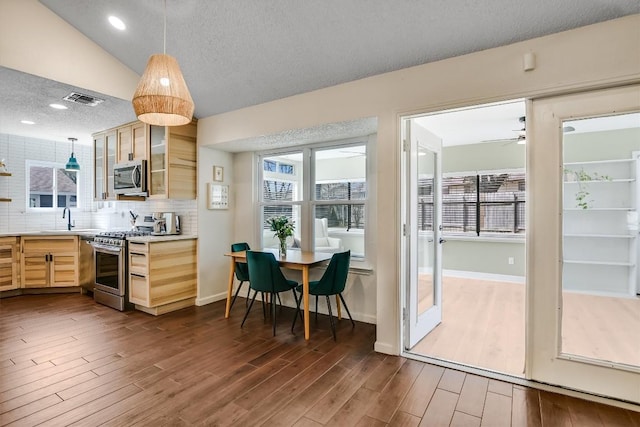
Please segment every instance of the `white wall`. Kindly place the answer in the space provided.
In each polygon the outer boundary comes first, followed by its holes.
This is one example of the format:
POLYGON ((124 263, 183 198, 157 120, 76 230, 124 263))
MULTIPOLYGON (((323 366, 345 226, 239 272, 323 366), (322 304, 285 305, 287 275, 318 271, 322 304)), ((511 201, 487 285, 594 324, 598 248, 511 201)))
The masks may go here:
MULTIPOLYGON (((207 145, 251 138, 304 128, 374 116, 378 118, 378 131, 376 153, 377 194, 380 201, 376 206, 375 239, 385 244, 376 246, 378 251, 375 261, 375 278, 377 298, 367 292, 365 299, 376 299, 377 327, 376 351, 399 353, 401 344, 399 315, 400 299, 400 207, 400 167, 399 114, 427 112, 500 100, 544 95, 631 82, 640 80, 640 14, 627 17, 527 41, 376 76, 198 120, 198 143, 207 145), (523 54, 532 52, 537 56, 536 70, 525 72, 522 67, 523 54)), ((237 203, 244 208, 236 212, 236 224, 249 224, 253 219, 252 201, 247 193, 247 200, 237 203)), ((247 233, 242 232, 236 234, 236 240, 247 233)))
POLYGON ((198 251, 199 255, 198 268, 198 293, 196 304, 202 305, 226 298, 227 285, 229 266, 229 259, 222 255, 230 250, 230 246, 234 241, 234 213, 236 209, 234 201, 234 195, 238 190, 233 178, 234 172, 233 156, 229 153, 204 147, 198 147, 198 190, 197 211, 198 233, 198 251), (224 167, 223 175, 224 181, 215 183, 229 185, 230 197, 230 206, 228 210, 207 210, 207 183, 213 182, 213 165, 224 167))
POLYGON ((130 99, 135 90, 140 76, 124 65, 77 30, 36 0, 1 0, 0 5, 0 65, 6 67, 89 90, 123 99, 130 99))

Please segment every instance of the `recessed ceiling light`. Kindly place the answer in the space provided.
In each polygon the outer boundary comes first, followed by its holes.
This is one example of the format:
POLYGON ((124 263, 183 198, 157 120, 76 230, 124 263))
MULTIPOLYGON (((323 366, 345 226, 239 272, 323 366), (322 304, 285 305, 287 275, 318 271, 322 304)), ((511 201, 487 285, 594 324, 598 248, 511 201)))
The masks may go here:
POLYGON ((49 106, 55 109, 61 109, 59 110, 67 109, 69 108, 61 104, 57 104, 53 103, 55 104, 49 104, 49 106))
POLYGON ((21 120, 21 122, 22 124, 31 125, 35 124, 35 122, 28 120, 21 120))
POLYGON ((109 16, 108 19, 112 26, 121 31, 126 29, 126 26, 123 21, 119 18, 115 16, 109 16))

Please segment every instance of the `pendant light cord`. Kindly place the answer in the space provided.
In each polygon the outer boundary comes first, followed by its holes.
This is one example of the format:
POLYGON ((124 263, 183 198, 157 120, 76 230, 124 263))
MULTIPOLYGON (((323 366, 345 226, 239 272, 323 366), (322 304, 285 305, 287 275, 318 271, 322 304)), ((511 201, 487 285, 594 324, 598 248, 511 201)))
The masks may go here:
POLYGON ((166 56, 166 15, 167 17, 166 8, 166 0, 164 0, 164 27, 163 46, 163 52, 166 56))

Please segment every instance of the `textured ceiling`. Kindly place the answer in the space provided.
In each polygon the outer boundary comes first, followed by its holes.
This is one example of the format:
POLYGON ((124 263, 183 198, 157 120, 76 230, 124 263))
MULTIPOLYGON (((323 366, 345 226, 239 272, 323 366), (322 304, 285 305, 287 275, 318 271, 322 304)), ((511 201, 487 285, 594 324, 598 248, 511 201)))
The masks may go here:
MULTIPOLYGON (((300 0, 167 0, 167 52, 178 59, 196 106, 195 116, 200 118, 386 72, 515 42, 640 12, 640 0, 538 0, 534 1, 494 0, 488 1, 466 0, 326 0, 322 1, 300 0)), ((137 73, 141 74, 150 55, 163 51, 163 0, 39 0, 47 7, 137 73), (108 25, 107 15, 116 15, 125 22, 128 30, 121 32, 108 25)))

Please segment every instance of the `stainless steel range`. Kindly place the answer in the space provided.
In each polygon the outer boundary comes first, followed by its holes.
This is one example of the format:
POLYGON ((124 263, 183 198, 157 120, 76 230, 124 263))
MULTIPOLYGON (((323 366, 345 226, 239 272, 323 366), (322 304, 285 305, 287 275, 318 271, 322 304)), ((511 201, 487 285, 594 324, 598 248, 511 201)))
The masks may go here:
POLYGON ((94 249, 95 274, 93 295, 95 301, 113 308, 123 311, 132 307, 128 300, 127 267, 127 244, 126 239, 130 237, 151 235, 149 231, 116 231, 112 232, 103 232, 95 236, 92 245, 94 249))

